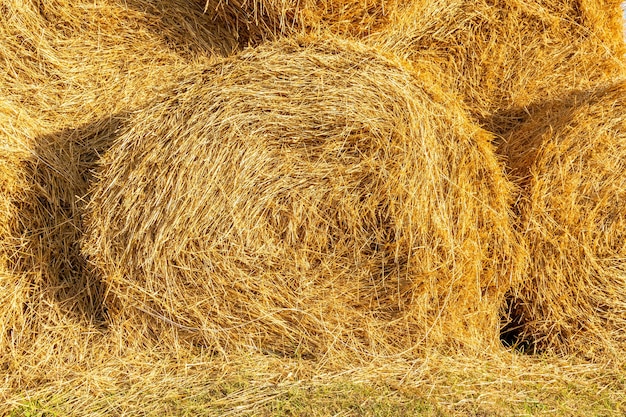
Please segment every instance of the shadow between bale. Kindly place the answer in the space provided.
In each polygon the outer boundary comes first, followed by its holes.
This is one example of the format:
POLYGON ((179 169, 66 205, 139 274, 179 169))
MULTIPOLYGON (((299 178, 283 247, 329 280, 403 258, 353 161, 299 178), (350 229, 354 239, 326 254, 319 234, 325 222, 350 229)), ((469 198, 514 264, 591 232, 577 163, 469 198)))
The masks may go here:
POLYGON ((104 325, 103 288, 97 275, 93 274, 81 252, 80 243, 82 236, 82 217, 92 173, 100 156, 109 147, 124 116, 117 114, 90 124, 34 138, 27 144, 23 144, 28 150, 28 156, 15 164, 15 179, 21 187, 6 197, 11 207, 7 233, 2 239, 3 252, 7 255, 7 271, 28 290, 22 312, 25 317, 46 316, 40 308, 52 307, 63 314, 83 322, 104 325))

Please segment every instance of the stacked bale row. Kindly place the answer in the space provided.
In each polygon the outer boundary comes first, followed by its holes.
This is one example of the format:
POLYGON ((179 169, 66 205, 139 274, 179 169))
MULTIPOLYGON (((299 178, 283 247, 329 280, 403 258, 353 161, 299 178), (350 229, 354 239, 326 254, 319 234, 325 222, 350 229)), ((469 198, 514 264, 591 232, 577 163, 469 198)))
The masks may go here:
POLYGON ((441 75, 465 100, 473 116, 492 131, 503 134, 523 117, 525 108, 543 100, 557 98, 565 91, 588 88, 622 74, 624 48, 621 0, 452 0, 414 0, 402 2, 397 0, 347 1, 317 0, 274 0, 228 1, 206 0, 204 9, 211 15, 220 16, 225 24, 246 40, 262 39, 304 31, 330 31, 334 34, 355 35, 410 60, 435 62, 442 66, 441 75))
POLYGON ((602 95, 598 87, 624 72, 620 3, 612 0, 546 1, 291 1, 136 0, 21 2, 5 0, 0 7, 0 59, 9 70, 1 75, 0 92, 34 123, 8 124, 2 131, 0 201, 7 209, 0 219, 0 253, 6 261, 3 285, 20 289, 1 300, 5 342, 52 304, 57 318, 67 314, 101 320, 103 295, 114 322, 137 334, 187 339, 223 351, 251 349, 328 357, 346 350, 371 355, 406 352, 435 343, 484 346, 497 342, 498 315, 507 291, 515 295, 514 309, 521 335, 548 349, 592 338, 617 347, 623 318, 623 215, 617 207, 624 179, 601 165, 620 168, 620 86, 602 95), (518 226, 531 254, 525 281, 519 280, 525 250, 516 243, 509 214, 512 188, 491 148, 492 137, 469 121, 466 110, 484 127, 507 138, 499 150, 508 160, 511 178, 519 181, 518 226), (242 43, 256 43, 281 35, 291 35, 215 64, 215 55, 229 55, 242 43), (364 38, 369 48, 356 41, 335 39, 337 35, 364 38), (105 152, 95 184, 90 172, 105 152), (568 205, 546 191, 559 188, 568 205), (317 37, 295 37, 300 31, 319 32, 317 37), (81 220, 88 200, 86 238, 81 220), (597 179, 589 186, 578 180, 587 177, 597 179), (596 89, 589 97, 574 91, 596 89), (124 114, 139 109, 129 120, 124 114))

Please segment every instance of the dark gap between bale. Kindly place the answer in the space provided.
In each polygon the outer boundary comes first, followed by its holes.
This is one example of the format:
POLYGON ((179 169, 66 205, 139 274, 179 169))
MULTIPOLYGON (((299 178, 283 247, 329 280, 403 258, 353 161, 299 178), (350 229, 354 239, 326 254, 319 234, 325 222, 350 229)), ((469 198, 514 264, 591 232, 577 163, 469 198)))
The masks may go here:
POLYGON ((522 306, 523 301, 515 297, 510 290, 503 299, 505 300, 501 317, 500 341, 505 348, 510 348, 518 352, 526 354, 536 354, 541 353, 537 348, 535 340, 524 331, 528 326, 528 318, 524 315, 525 310, 522 306))
POLYGON ((455 97, 439 89, 434 81, 437 67, 425 65, 414 67, 355 42, 312 38, 301 38, 264 45, 190 76, 166 97, 138 113, 120 138, 104 157, 88 208, 85 250, 106 281, 111 297, 107 300, 114 317, 136 340, 147 334, 185 339, 227 353, 243 349, 328 359, 347 352, 368 356, 391 354, 413 355, 423 347, 438 344, 487 348, 498 343, 499 308, 504 294, 518 277, 520 251, 510 228, 509 209, 511 188, 490 145, 491 136, 470 123, 455 97))

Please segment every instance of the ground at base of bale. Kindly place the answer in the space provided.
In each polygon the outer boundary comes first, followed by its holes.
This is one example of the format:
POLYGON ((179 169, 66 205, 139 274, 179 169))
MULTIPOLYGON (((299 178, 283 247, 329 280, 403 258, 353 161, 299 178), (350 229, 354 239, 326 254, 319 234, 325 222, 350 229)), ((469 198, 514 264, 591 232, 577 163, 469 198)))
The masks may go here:
POLYGON ((437 417, 478 415, 485 416, 527 415, 575 417, 593 415, 623 415, 626 411, 624 369, 611 365, 590 364, 569 359, 536 358, 503 352, 469 357, 458 353, 430 351, 420 359, 409 361, 374 361, 341 369, 326 369, 308 361, 257 355, 234 357, 227 361, 197 352, 164 353, 158 350, 130 351, 115 357, 119 349, 118 343, 92 339, 99 347, 91 346, 96 351, 114 352, 105 359, 93 357, 79 369, 59 363, 58 368, 48 368, 46 377, 33 384, 36 368, 19 370, 25 375, 21 386, 0 383, 0 415, 35 415, 94 416, 121 415, 134 416, 157 415, 334 415, 339 414, 373 416, 423 415, 437 417))

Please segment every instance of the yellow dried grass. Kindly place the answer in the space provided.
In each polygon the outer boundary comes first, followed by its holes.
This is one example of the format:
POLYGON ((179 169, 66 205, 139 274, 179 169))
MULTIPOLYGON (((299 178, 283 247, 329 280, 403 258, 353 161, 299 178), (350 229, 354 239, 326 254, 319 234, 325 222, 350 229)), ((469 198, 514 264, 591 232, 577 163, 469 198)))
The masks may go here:
POLYGON ((206 0, 205 11, 211 15, 216 15, 244 39, 250 42, 256 42, 260 40, 303 31, 320 31, 329 30, 336 34, 347 36, 365 36, 384 28, 389 22, 389 18, 394 11, 405 8, 410 2, 398 0, 228 0, 224 1, 216 0, 206 0))
MULTIPOLYGON (((125 113, 167 93, 188 70, 191 78, 212 61, 202 55, 225 55, 238 46, 230 27, 201 12, 203 4, 175 0, 37 1, 0 0, 0 175, 0 415, 36 411, 30 408, 13 409, 19 404, 39 405, 48 412, 75 415, 160 414, 183 410, 186 398, 198 414, 254 412, 276 398, 292 396, 294 386, 313 387, 334 381, 366 381, 431 399, 454 415, 488 409, 501 414, 500 403, 525 404, 537 385, 542 387, 538 397, 566 398, 552 403, 565 414, 583 413, 571 391, 614 392, 618 410, 622 410, 623 371, 584 363, 527 358, 500 353, 481 359, 461 353, 450 357, 431 351, 413 362, 382 357, 358 368, 356 362, 344 362, 338 367, 307 361, 256 355, 222 360, 197 349, 183 349, 156 326, 155 321, 141 316, 115 317, 108 329, 101 328, 100 286, 87 271, 76 240, 82 235, 80 219, 94 161, 115 138, 118 121, 126 121, 125 113), (239 388, 224 397, 220 393, 229 376, 239 388), (485 374, 468 381, 468 370, 485 374), (158 332, 150 341, 145 335, 151 330, 158 332), (464 389, 450 386, 460 379, 464 389), (217 397, 206 400, 207 390, 217 397)), ((569 102, 563 91, 590 86, 620 71, 613 58, 620 57, 621 39, 601 38, 616 33, 619 16, 602 8, 615 2, 576 2, 585 11, 580 20, 567 11, 564 28, 583 22, 576 31, 559 30, 572 44, 556 55, 556 65, 543 67, 532 49, 516 48, 511 36, 492 29, 499 22, 479 2, 471 20, 455 22, 452 14, 459 3, 428 3, 419 22, 428 23, 434 41, 448 40, 429 51, 417 48, 422 57, 439 62, 451 75, 452 84, 468 97, 487 97, 479 80, 493 80, 486 91, 498 91, 497 102, 467 104, 483 123, 505 131, 520 120, 518 111, 533 102, 531 113, 541 114, 541 94, 569 102), (463 40, 481 39, 472 30, 485 18, 491 19, 488 48, 481 47, 481 56, 464 56, 447 36, 463 40), (486 74, 487 57, 494 56, 498 38, 513 49, 486 74), (535 75, 538 87, 513 75, 513 70, 535 75), (450 20, 428 22, 449 6, 450 20), (474 71, 465 60, 483 65, 474 71), (513 54, 517 64, 503 64, 513 54)), ((547 349, 582 352, 595 359, 604 359, 598 352, 621 348, 620 289, 609 276, 611 260, 606 251, 620 252, 617 244, 608 249, 597 233, 582 262, 592 296, 573 290, 565 283, 540 282, 551 296, 559 289, 584 301, 574 310, 547 296, 557 314, 544 313, 536 295, 527 298, 527 320, 524 337, 534 337, 547 349), (548 319, 565 329, 551 332, 548 319), (608 304, 598 302, 605 294, 608 304)), ((273 33, 330 28, 335 31, 361 36, 386 25, 388 6, 378 23, 370 24, 380 9, 361 13, 346 1, 348 14, 334 23, 329 17, 309 16, 287 29, 272 29, 273 33)), ((475 324, 476 329, 452 329, 454 343, 493 344, 497 337, 496 295, 477 308, 468 294, 449 292, 451 303, 458 295, 483 316, 456 322, 460 326, 475 324), (488 331, 479 337, 471 333, 481 328, 488 331)), ((607 94, 621 107, 615 91, 578 94, 577 105, 568 104, 574 115, 582 102, 601 132, 609 132, 600 120, 613 113, 607 94), (600 111, 596 101, 608 106, 600 111)), ((385 316, 365 319, 375 331, 391 330, 370 354, 382 353, 390 343, 397 350, 428 326, 420 322, 410 337, 403 339, 395 332, 423 312, 418 312, 404 322, 384 323, 385 316)), ((547 61, 564 41, 553 38, 552 25, 540 33, 540 41, 524 36, 520 45, 536 44, 547 61)), ((457 311, 445 313, 429 335, 429 342, 437 341, 464 307, 460 304, 457 311)), ((543 16, 536 24, 520 23, 520 28, 543 28, 543 16)), ((524 170, 529 166, 528 154, 517 153, 524 170)), ((562 3, 544 3, 551 13, 560 10, 562 3)), ((520 297, 531 291, 529 282, 518 292, 520 297)), ((621 130, 617 115, 609 125, 621 130)), ((602 164, 601 156, 591 157, 593 164, 602 164)), ((513 3, 514 10, 532 3, 513 3)), ((582 195, 590 190, 583 187, 573 194, 582 195)), ((563 254, 573 241, 565 239, 563 254)), ((453 289, 461 288, 464 282, 453 282, 453 289)), ((599 202, 595 209, 611 211, 599 202)), ((427 34, 414 44, 424 45, 427 34)), ((601 185, 608 195, 612 186, 601 185)), ((569 1, 562 10, 573 10, 569 1)), ((268 36, 264 29, 254 36, 268 36)))
POLYGON ((95 162, 114 137, 115 129, 125 112, 153 98, 180 74, 197 65, 207 65, 217 56, 229 54, 238 45, 234 37, 185 1, 126 1, 108 0, 103 2, 54 0, 45 2, 3 0, 0 5, 0 95, 3 99, 0 109, 0 287, 2 294, 0 301, 0 367, 11 373, 19 363, 32 363, 32 369, 44 368, 86 340, 83 334, 93 332, 93 324, 102 324, 102 295, 98 280, 89 271, 79 248, 82 208, 95 162))
POLYGON ((159 325, 173 330, 175 335, 223 352, 253 350, 331 358, 348 351, 370 356, 416 350, 444 341, 456 346, 497 346, 499 315, 502 296, 516 276, 518 248, 511 234, 508 210, 511 189, 492 150, 490 135, 471 124, 455 98, 436 87, 432 66, 412 67, 353 41, 301 38, 263 45, 191 76, 165 98, 136 113, 130 125, 104 157, 87 211, 87 240, 83 247, 108 284, 110 313, 142 335, 159 325))
POLYGON ((512 177, 517 179, 523 189, 515 208, 520 214, 519 228, 529 246, 530 260, 529 276, 515 293, 511 308, 518 326, 517 338, 535 343, 537 349, 554 350, 563 353, 581 353, 594 359, 608 353, 621 357, 626 344, 626 212, 624 204, 626 200, 626 82, 622 82, 561 98, 561 102, 547 104, 507 137, 500 150, 508 159, 512 177))
POLYGON ((504 133, 525 118, 528 106, 547 100, 555 99, 567 92, 589 88, 624 73, 624 44, 621 2, 616 0, 549 0, 423 0, 412 2, 408 10, 395 13, 389 28, 371 37, 370 41, 410 60, 437 62, 443 67, 441 78, 463 97, 472 114, 491 132, 504 133))

